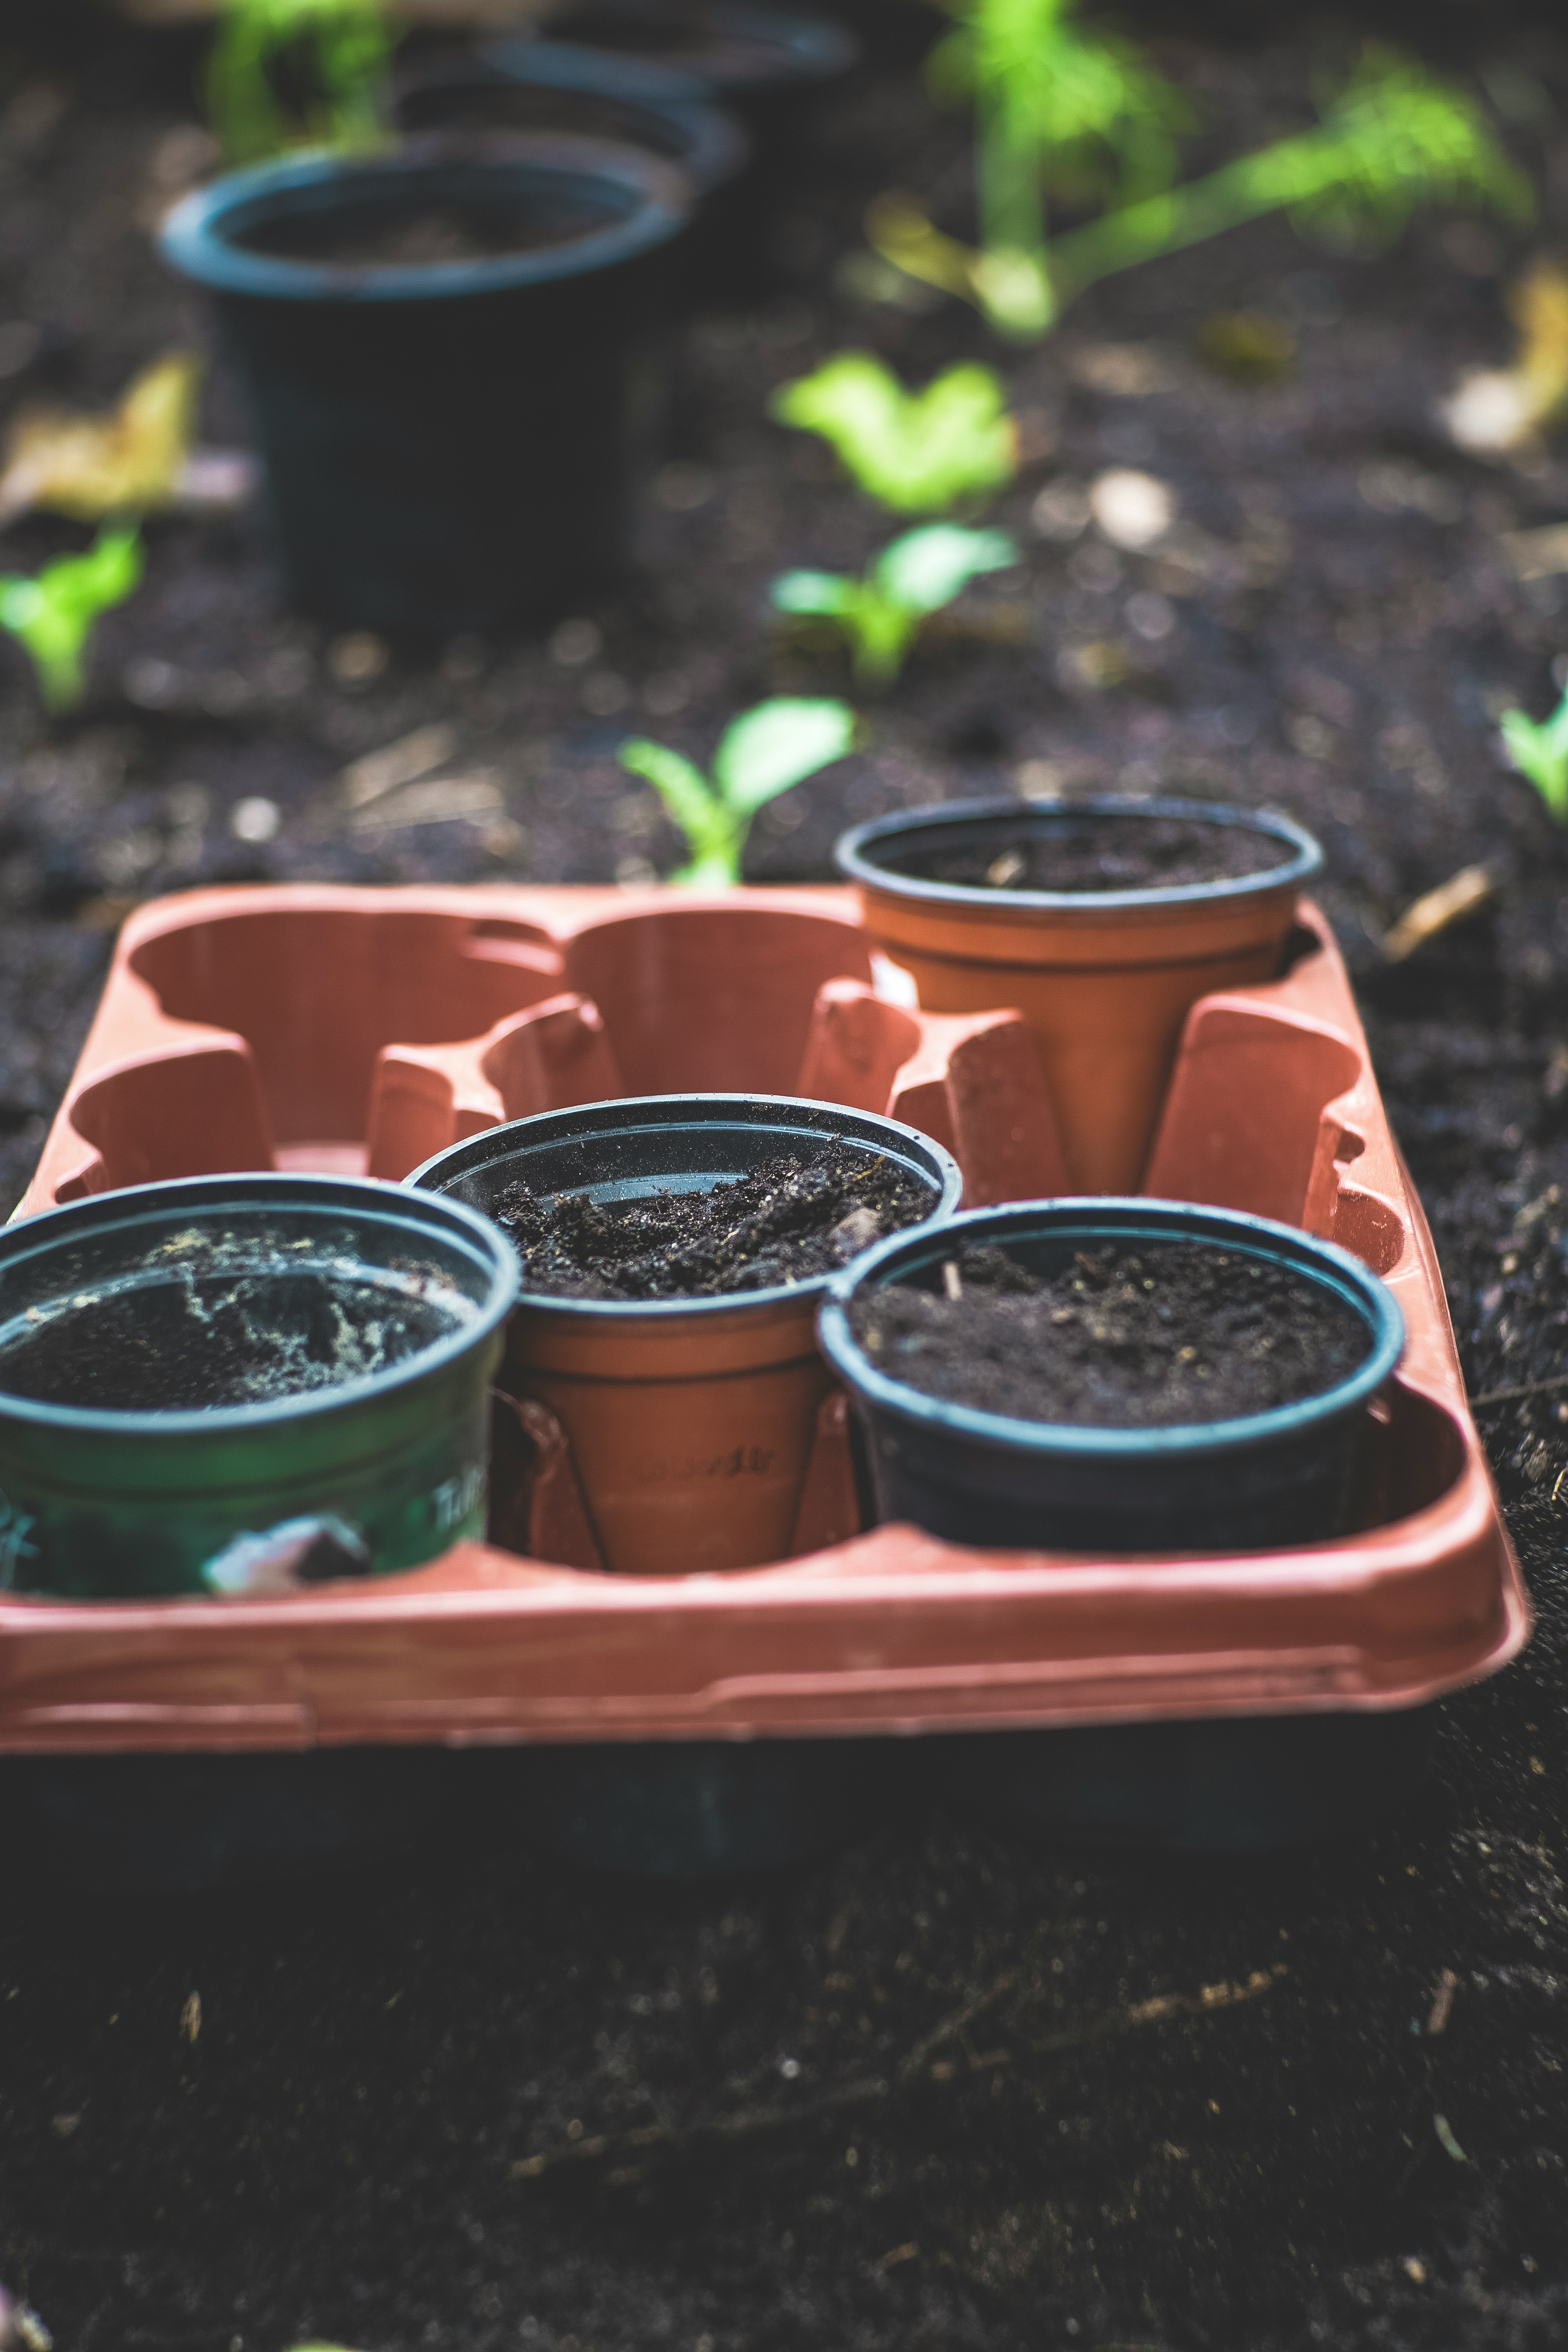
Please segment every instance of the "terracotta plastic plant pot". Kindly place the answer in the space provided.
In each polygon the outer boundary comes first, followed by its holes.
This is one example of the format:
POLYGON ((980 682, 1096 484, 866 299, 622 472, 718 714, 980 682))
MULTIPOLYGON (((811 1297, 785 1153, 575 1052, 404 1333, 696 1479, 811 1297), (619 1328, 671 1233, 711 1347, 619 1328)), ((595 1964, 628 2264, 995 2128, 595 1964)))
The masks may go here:
POLYGON ((485 44, 470 53, 440 59, 404 83, 395 100, 396 120, 405 133, 439 132, 492 139, 499 135, 564 135, 628 144, 677 169, 689 181, 697 198, 697 213, 677 257, 674 283, 685 299, 699 304, 713 292, 736 239, 731 219, 737 188, 752 155, 751 138, 735 115, 718 104, 709 84, 645 60, 562 42, 521 37, 485 44))
POLYGON ((160 232, 165 259, 214 295, 224 345, 251 404, 289 600, 336 625, 426 636, 557 618, 615 580, 625 559, 634 457, 655 403, 642 368, 671 243, 689 217, 688 184, 652 157, 630 147, 539 137, 489 156, 442 153, 439 142, 353 163, 318 153, 218 180, 177 205, 160 232), (519 238, 523 247, 448 261, 351 262, 322 257, 332 236, 374 237, 432 217, 519 238))
POLYGON ((1171 799, 1101 796, 1055 807, 1010 800, 958 803, 879 818, 844 835, 836 852, 840 869, 860 887, 866 929, 882 952, 912 975, 922 1009, 957 1013, 1005 1004, 1022 1011, 1040 1046, 1073 1191, 1131 1193, 1140 1183, 1186 1014, 1201 996, 1278 976, 1303 884, 1321 867, 1321 851, 1310 835, 1283 815, 1171 799), (1264 834, 1279 842, 1280 863, 1260 873, 1197 887, 1098 892, 973 887, 923 879, 914 868, 942 852, 1007 846, 1105 817, 1132 824, 1173 818, 1264 834))
POLYGON ((1118 1554, 1281 1548, 1327 1539, 1341 1531, 1366 1409, 1393 1376, 1405 1345, 1405 1322, 1391 1289, 1348 1252, 1270 1220, 1171 1202, 1087 1199, 979 1211, 948 1221, 938 1234, 890 1235, 831 1279, 818 1323, 823 1353, 849 1388, 867 1430, 879 1515, 956 1541, 1025 1549, 1102 1549, 1118 1554), (900 1282, 939 1287, 942 1261, 964 1246, 998 1247, 1034 1272, 1052 1273, 1086 1247, 1188 1241, 1216 1244, 1240 1258, 1261 1259, 1329 1290, 1351 1307, 1366 1329, 1366 1354, 1352 1372, 1310 1398, 1239 1419, 1161 1427, 1104 1427, 1006 1418, 923 1393, 879 1370, 857 1343, 847 1311, 855 1297, 900 1282))
POLYGON ((40 1215, 0 1233, 0 1589, 80 1597, 269 1592, 416 1567, 485 1528, 489 1381, 519 1283, 517 1258, 490 1223, 455 1202, 413 1199, 399 1187, 327 1177, 213 1176, 100 1195, 40 1215), (189 1406, 187 1393, 224 1393, 223 1383, 250 1391, 247 1401, 189 1406), (160 1411, 146 1403, 160 1378, 178 1404, 160 1411))
MULTIPOLYGON (((510 1325, 500 1385, 547 1404, 564 1428, 602 1559, 619 1574, 668 1575, 754 1566, 788 1555, 811 1451, 816 1410, 831 1381, 812 1334, 825 1278, 733 1296, 661 1302, 532 1297, 525 1293, 510 1325)), ((831 1140, 874 1158, 891 1157, 930 1187, 933 1219, 956 1208, 963 1179, 950 1154, 910 1127, 832 1105, 752 1095, 637 1097, 545 1114, 491 1129, 429 1160, 406 1181, 484 1211, 520 1179, 541 1197, 584 1192, 593 1200, 627 1201, 670 1190, 706 1191, 784 1151, 812 1152, 831 1140)))

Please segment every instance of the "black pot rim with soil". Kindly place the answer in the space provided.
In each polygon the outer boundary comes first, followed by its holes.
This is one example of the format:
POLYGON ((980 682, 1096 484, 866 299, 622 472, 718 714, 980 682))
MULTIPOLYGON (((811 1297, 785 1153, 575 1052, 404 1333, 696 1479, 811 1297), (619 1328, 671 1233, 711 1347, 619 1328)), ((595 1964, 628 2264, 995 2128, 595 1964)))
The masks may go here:
POLYGON ((883 1410, 929 1431, 958 1433, 999 1451, 1130 1465, 1151 1456, 1166 1460, 1252 1448, 1366 1404, 1386 1382, 1397 1365, 1405 1342, 1405 1320, 1392 1290, 1349 1252, 1271 1219, 1179 1202, 1088 1195, 964 1213, 934 1233, 896 1234, 876 1244, 829 1280, 818 1323, 821 1345, 840 1377, 883 1410), (858 1344, 847 1312, 854 1294, 935 1268, 966 1244, 1005 1248, 1008 1242, 1070 1234, 1075 1242, 1158 1243, 1201 1241, 1269 1259, 1331 1289, 1359 1314, 1369 1332, 1366 1356, 1351 1372, 1313 1395, 1248 1416, 1156 1426, 1049 1423, 998 1415, 925 1393, 882 1372, 858 1344))
MULTIPOLYGON (((931 1218, 955 1210, 962 1192, 962 1171, 944 1149, 921 1131, 889 1118, 805 1098, 720 1092, 628 1097, 545 1112, 494 1128, 443 1150, 411 1171, 404 1183, 460 1201, 470 1199, 475 1181, 522 1159, 528 1151, 605 1146, 620 1135, 630 1158, 640 1137, 731 1129, 765 1137, 775 1150, 833 1141, 886 1149, 889 1137, 903 1139, 906 1167, 932 1188, 931 1218)), ((699 1297, 591 1298, 521 1287, 519 1303, 601 1325, 615 1319, 673 1317, 690 1322, 819 1297, 833 1277, 825 1274, 797 1282, 699 1297)), ((629 1169, 624 1180, 589 1174, 578 1190, 627 1199, 644 1198, 664 1180, 629 1169)))
MULTIPOLYGON (((848 71, 859 57, 860 44, 855 32, 828 15, 760 8, 721 0, 711 5, 693 5, 693 0, 580 0, 580 5, 564 7, 545 20, 545 33, 583 47, 594 47, 592 26, 620 22, 634 31, 639 18, 650 24, 690 22, 698 37, 678 52, 681 63, 672 68, 709 88, 737 98, 763 97, 782 88, 830 80, 848 71)), ((629 39, 625 46, 606 40, 603 45, 610 54, 631 58, 642 55, 629 39)))

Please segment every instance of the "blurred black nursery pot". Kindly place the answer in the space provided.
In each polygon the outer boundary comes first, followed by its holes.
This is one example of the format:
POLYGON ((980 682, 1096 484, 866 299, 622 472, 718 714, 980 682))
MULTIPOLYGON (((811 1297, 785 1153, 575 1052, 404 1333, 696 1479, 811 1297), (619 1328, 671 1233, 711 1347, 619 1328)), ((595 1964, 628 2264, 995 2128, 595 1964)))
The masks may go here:
POLYGON ((212 295, 223 343, 251 404, 287 596, 295 607, 340 626, 426 637, 558 618, 614 582, 624 563, 639 418, 652 410, 642 369, 671 247, 690 215, 691 184, 651 154, 632 146, 538 136, 488 152, 431 138, 357 160, 315 152, 223 177, 179 204, 160 232, 165 259, 212 295))

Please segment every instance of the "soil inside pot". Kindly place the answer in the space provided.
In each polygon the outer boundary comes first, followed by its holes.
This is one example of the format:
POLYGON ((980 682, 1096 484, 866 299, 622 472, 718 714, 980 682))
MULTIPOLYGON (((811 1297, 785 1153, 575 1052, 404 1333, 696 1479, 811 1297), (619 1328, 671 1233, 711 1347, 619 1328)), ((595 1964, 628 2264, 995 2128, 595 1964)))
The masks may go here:
POLYGON ((1257 875, 1289 862, 1297 853, 1289 842, 1249 827, 1177 818, 1096 814, 1047 832, 1021 832, 1013 840, 997 832, 983 842, 879 860, 890 871, 920 879, 973 888, 1080 893, 1190 887, 1257 875))
POLYGON ((127 1412, 198 1412, 302 1395, 382 1373, 441 1339, 474 1315, 471 1304, 428 1270, 325 1270, 319 1265, 270 1270, 239 1266, 200 1236, 181 1242, 175 1264, 137 1271, 37 1319, 19 1316, 0 1332, 0 1391, 44 1403, 127 1412))
POLYGON ((427 123, 451 138, 467 133, 506 132, 560 134, 636 145, 668 160, 679 159, 682 152, 680 138, 654 110, 619 104, 595 94, 497 80, 446 87, 436 85, 427 92, 415 92, 405 109, 405 121, 416 128, 427 123))
POLYGON ((810 1159, 786 1153, 771 1157, 737 1180, 703 1192, 659 1192, 631 1202, 594 1202, 584 1192, 540 1198, 521 1181, 510 1186, 489 1210, 519 1248, 527 1290, 557 1297, 629 1300, 710 1297, 799 1283, 830 1274, 880 1237, 930 1215, 937 1203, 932 1188, 892 1160, 831 1144, 810 1159))
POLYGON ((608 207, 532 194, 511 203, 339 205, 265 222, 237 239, 247 250, 341 267, 423 267, 479 261, 567 244, 599 232, 616 217, 608 207))
POLYGON ((1037 1275, 997 1248, 966 1248, 956 1258, 959 1295, 899 1285, 867 1291, 851 1302, 849 1319, 858 1343, 879 1370, 929 1395, 1010 1418, 1094 1427, 1163 1427, 1251 1416, 1321 1393, 1352 1372, 1371 1350, 1367 1326, 1350 1305, 1326 1287, 1277 1265, 1213 1244, 1152 1243, 1082 1250, 1053 1275, 1037 1275))

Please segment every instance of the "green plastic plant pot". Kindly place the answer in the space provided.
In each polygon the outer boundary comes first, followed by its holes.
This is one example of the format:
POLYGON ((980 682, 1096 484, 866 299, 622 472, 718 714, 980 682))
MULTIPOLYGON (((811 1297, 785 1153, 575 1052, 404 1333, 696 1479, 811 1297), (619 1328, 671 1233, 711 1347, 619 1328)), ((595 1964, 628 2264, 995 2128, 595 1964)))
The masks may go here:
POLYGON ((489 1386, 519 1285, 515 1254, 488 1221, 458 1202, 376 1182, 321 1176, 248 1174, 208 1177, 92 1196, 0 1233, 0 1590, 84 1598, 178 1593, 254 1594, 412 1568, 485 1528, 489 1386))

